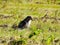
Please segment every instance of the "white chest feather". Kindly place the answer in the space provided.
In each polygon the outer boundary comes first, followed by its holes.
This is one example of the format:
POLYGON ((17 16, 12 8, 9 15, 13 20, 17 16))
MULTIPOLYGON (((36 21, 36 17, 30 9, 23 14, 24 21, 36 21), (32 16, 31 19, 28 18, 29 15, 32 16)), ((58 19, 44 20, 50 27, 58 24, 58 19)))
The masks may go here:
POLYGON ((26 27, 30 27, 31 21, 31 19, 27 24, 26 22, 26 27))

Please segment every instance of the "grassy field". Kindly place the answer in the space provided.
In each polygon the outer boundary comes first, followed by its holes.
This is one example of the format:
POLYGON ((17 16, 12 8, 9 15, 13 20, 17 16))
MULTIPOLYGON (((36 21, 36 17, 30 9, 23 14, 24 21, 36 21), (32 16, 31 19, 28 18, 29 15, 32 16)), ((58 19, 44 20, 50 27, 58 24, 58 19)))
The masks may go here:
POLYGON ((57 1, 53 0, 52 1, 50 0, 45 0, 47 1, 43 0, 22 0, 24 1, 20 0, 15 1, 17 0, 0 0, 0 45, 60 45, 60 0, 55 0, 57 1), (22 29, 15 29, 11 27, 13 26, 17 26, 21 20, 22 20, 27 16, 29 15, 33 17, 33 20, 29 29, 25 29, 21 30, 22 29))

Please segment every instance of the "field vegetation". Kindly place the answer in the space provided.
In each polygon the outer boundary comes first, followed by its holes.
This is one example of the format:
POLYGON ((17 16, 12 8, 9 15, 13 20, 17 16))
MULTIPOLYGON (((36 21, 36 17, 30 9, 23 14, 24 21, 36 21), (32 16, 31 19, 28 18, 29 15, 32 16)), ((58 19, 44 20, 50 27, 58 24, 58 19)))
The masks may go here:
POLYGON ((60 0, 0 0, 0 45, 60 45, 60 0), (21 21, 26 17, 29 15, 32 16, 33 20, 31 24, 30 28, 22 29, 23 30, 19 29, 12 28, 12 26, 17 26, 19 23, 21 21))

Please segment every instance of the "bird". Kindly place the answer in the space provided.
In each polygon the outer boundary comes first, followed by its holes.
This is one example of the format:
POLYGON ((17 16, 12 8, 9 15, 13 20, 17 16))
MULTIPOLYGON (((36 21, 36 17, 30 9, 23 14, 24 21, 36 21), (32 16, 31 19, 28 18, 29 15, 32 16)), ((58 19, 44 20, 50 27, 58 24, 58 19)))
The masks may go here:
POLYGON ((25 19, 20 22, 19 21, 18 28, 22 29, 25 28, 29 28, 32 20, 32 17, 31 16, 27 16, 25 19))

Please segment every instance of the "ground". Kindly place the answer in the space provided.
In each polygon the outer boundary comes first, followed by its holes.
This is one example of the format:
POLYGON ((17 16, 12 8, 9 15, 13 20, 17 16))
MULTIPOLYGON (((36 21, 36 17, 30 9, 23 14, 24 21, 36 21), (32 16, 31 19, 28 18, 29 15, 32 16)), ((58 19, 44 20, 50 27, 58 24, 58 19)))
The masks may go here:
POLYGON ((15 1, 17 0, 0 0, 0 45, 60 45, 60 0, 55 0, 57 1, 53 0, 54 1, 49 0, 43 1, 45 0, 22 0, 24 1, 20 0, 15 1), (33 20, 31 24, 30 28, 26 29, 23 29, 21 30, 22 29, 12 28, 12 26, 17 26, 21 20, 22 20, 27 16, 29 16, 27 15, 32 16, 33 20))

